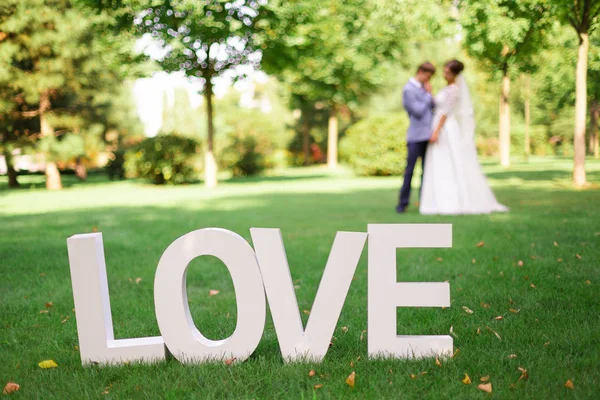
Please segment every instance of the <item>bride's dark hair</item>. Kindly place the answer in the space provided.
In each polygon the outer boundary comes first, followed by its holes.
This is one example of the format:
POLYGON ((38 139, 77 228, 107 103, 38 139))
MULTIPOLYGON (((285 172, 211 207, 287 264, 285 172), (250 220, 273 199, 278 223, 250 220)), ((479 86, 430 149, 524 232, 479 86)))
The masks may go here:
POLYGON ((459 75, 464 69, 465 68, 463 63, 455 59, 449 61, 445 64, 454 75, 459 75))

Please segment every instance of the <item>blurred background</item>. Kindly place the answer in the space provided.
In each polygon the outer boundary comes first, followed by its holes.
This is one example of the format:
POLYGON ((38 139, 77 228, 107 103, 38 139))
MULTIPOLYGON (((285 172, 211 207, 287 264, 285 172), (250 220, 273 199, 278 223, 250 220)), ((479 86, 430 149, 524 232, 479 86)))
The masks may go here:
POLYGON ((489 0, 374 0, 230 1, 204 0, 1 0, 0 7, 0 184, 2 189, 19 187, 20 182, 60 190, 63 175, 74 175, 80 180, 141 178, 158 185, 203 182, 208 188, 229 177, 271 173, 281 168, 322 164, 324 169, 346 164, 359 175, 400 175, 404 169, 407 120, 401 101, 402 87, 423 61, 432 61, 439 69, 433 80, 436 92, 444 86, 441 72, 444 62, 455 57, 463 61, 476 108, 478 153, 508 168, 514 160, 553 156, 573 158, 574 185, 586 186, 585 157, 599 157, 600 63, 599 0, 489 0))

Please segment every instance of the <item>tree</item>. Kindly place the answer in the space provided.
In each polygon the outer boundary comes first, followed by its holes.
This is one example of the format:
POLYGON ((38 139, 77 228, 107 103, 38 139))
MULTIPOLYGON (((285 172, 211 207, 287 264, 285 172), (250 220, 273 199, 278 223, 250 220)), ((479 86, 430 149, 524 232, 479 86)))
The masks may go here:
POLYGON ((574 159, 573 180, 574 186, 581 187, 586 185, 585 158, 586 154, 585 144, 587 101, 587 81, 589 46, 590 36, 600 23, 600 1, 596 0, 574 0, 570 1, 560 0, 554 0, 558 9, 558 14, 564 23, 569 25, 574 29, 579 41, 576 74, 576 92, 574 142, 574 159))
POLYGON ((207 146, 205 152, 205 186, 214 187, 217 183, 217 166, 214 155, 213 92, 214 78, 231 72, 236 67, 242 65, 258 66, 259 59, 253 46, 254 25, 262 2, 241 0, 237 1, 209 0, 200 2, 196 0, 166 0, 150 6, 137 17, 136 24, 143 32, 149 32, 167 50, 167 54, 159 62, 165 71, 183 71, 188 76, 202 81, 207 115, 207 146))
POLYGON ((466 34, 464 44, 469 55, 476 59, 490 72, 494 75, 502 75, 502 86, 500 100, 499 139, 501 164, 507 168, 510 164, 510 70, 526 72, 531 72, 535 67, 532 62, 532 57, 545 46, 545 33, 551 23, 551 7, 545 2, 533 0, 492 0, 485 2, 474 0, 462 0, 460 10, 461 14, 460 18, 461 24, 466 34))
MULTIPOLYGON (((277 76, 288 85, 291 91, 306 104, 318 101, 326 101, 329 109, 328 136, 328 166, 333 167, 337 166, 338 113, 342 107, 355 108, 359 102, 383 84, 392 60, 400 58, 407 38, 411 36, 427 35, 416 25, 427 25, 427 30, 437 30, 439 23, 435 7, 437 3, 425 6, 416 1, 401 2, 381 0, 329 0, 323 1, 306 0, 302 1, 270 1, 266 7, 270 12, 260 22, 262 36, 261 49, 263 54, 262 65, 266 71, 277 76)), ((305 114, 310 111, 306 107, 305 114)))
POLYGON ((19 130, 19 139, 33 143, 40 142, 40 150, 47 151, 46 174, 46 188, 51 189, 61 189, 62 183, 54 155, 65 156, 63 150, 70 147, 60 143, 66 133, 80 131, 86 111, 99 105, 93 103, 99 93, 107 92, 109 87, 114 89, 115 82, 121 82, 121 77, 129 71, 130 62, 136 63, 137 59, 130 54, 134 44, 125 37, 113 35, 111 28, 115 26, 115 20, 105 13, 98 13, 80 6, 78 0, 33 0, 25 2, 14 0, 5 0, 0 7, 0 61, 8 67, 0 76, 0 90, 11 95, 0 108, 8 120, 20 121, 37 119, 40 123, 35 129, 19 130), (52 148, 58 145, 62 150, 52 148))

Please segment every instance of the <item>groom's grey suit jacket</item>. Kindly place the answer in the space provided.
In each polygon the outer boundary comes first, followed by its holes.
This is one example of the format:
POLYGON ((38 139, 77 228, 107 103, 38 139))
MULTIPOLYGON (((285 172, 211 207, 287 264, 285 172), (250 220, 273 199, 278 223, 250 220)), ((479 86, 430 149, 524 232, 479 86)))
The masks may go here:
POLYGON ((404 86, 403 93, 403 105, 409 116, 410 122, 409 128, 407 134, 407 143, 428 141, 431 137, 432 133, 432 121, 434 104, 433 97, 413 78, 404 86))

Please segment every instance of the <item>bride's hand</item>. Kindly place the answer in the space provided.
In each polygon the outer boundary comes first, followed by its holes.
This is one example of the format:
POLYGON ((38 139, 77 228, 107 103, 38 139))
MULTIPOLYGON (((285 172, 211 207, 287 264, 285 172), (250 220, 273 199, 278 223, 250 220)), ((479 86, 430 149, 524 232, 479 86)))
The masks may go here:
POLYGON ((436 132, 434 132, 431 137, 429 141, 431 144, 432 142, 432 144, 437 142, 439 138, 439 134, 436 132))

